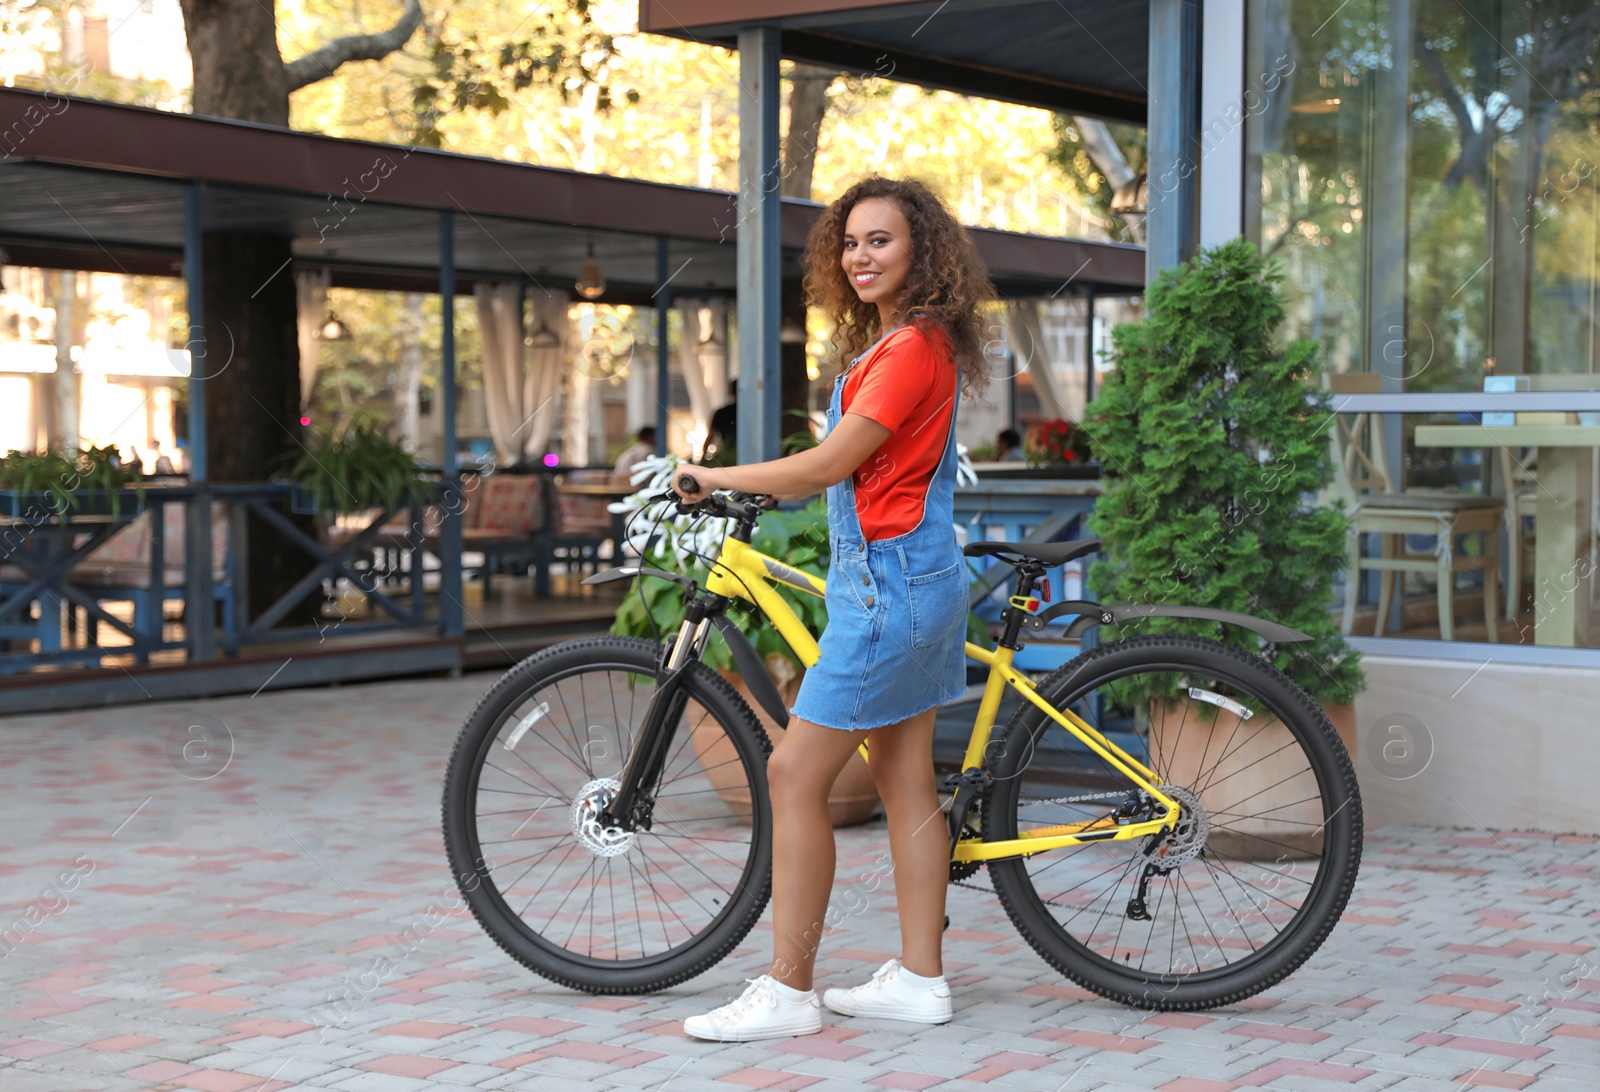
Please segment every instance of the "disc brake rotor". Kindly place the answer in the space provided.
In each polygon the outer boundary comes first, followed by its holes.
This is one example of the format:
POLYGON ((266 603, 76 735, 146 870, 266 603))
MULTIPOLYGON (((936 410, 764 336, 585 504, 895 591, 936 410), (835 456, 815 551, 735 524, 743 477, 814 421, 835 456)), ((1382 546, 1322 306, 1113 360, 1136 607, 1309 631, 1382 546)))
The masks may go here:
POLYGON ((1180 804, 1181 814, 1172 831, 1152 848, 1148 855, 1150 862, 1163 869, 1174 868, 1198 856, 1204 848, 1210 828, 1209 816, 1196 793, 1189 789, 1164 784, 1160 790, 1180 804))
POLYGON ((614 797, 620 788, 620 783, 614 779, 604 778, 589 781, 581 789, 571 808, 572 830, 579 843, 595 855, 602 857, 614 857, 627 852, 636 838, 636 832, 605 825, 599 820, 599 814, 614 797))

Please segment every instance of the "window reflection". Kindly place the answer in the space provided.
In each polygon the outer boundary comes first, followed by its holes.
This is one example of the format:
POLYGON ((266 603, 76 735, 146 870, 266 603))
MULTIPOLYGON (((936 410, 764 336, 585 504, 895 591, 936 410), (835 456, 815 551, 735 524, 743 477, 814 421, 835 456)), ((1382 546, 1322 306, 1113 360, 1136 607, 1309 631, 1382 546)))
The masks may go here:
MULTIPOLYGON (((1600 619, 1596 619, 1595 572, 1600 566, 1600 426, 1589 413, 1523 412, 1504 425, 1484 425, 1482 413, 1340 414, 1329 433, 1339 465, 1338 481, 1327 499, 1343 501, 1352 523, 1349 558, 1338 605, 1346 632, 1357 635, 1566 647, 1600 647, 1600 619), (1385 441, 1399 436, 1398 452, 1385 441)), ((1348 393, 1367 377, 1333 376, 1334 388, 1348 393)))
POLYGON ((1598 389, 1600 277, 1597 273, 1600 165, 1600 15, 1592 1, 1461 3, 1452 0, 1253 0, 1249 63, 1262 71, 1288 71, 1261 109, 1249 111, 1250 220, 1263 250, 1284 262, 1289 300, 1284 335, 1318 339, 1335 370, 1381 374, 1385 390, 1414 392, 1482 390, 1485 378, 1515 376, 1570 381, 1553 389, 1598 389))

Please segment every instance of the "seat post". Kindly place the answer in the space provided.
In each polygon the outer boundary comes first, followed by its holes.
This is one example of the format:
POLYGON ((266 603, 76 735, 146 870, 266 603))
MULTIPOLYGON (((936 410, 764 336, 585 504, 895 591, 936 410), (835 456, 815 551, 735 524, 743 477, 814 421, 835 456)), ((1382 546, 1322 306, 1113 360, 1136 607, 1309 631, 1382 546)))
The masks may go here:
MULTIPOLYGON (((1021 628, 1028 613, 1009 603, 1001 614, 1004 629, 997 642, 1000 646, 1014 651, 1020 648, 1019 639, 1021 628)), ((1016 565, 1016 583, 1013 598, 1025 598, 1031 596, 1045 571, 1043 566, 1031 563, 1016 565)))

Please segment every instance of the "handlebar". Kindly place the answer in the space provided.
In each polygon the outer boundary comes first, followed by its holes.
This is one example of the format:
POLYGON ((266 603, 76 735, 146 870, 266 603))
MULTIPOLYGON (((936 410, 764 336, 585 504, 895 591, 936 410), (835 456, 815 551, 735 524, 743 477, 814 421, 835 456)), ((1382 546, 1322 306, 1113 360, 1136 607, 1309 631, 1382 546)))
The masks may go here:
MULTIPOLYGON (((712 493, 700 501, 692 503, 683 502, 676 493, 669 491, 661 499, 675 501, 680 512, 700 512, 753 524, 762 512, 776 506, 776 500, 770 496, 740 492, 726 494, 712 493)), ((699 482, 692 474, 682 473, 676 476, 676 484, 687 492, 696 493, 702 491, 699 482)))

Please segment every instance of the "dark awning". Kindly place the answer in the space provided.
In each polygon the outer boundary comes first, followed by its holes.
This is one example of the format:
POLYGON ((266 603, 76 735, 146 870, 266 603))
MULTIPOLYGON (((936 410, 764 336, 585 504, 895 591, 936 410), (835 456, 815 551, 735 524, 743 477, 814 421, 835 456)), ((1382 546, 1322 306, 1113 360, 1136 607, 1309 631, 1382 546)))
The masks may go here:
POLYGON ((1065 112, 1143 125, 1146 118, 1150 19, 1147 3, 1078 0, 650 0, 640 0, 639 29, 734 49, 739 26, 770 25, 781 29, 783 57, 836 66, 843 70, 1065 112))
MULTIPOLYGON (((457 286, 468 291, 476 280, 523 278, 567 290, 578 275, 591 241, 609 288, 604 302, 651 304, 656 287, 656 238, 669 238, 674 292, 734 293, 736 204, 733 193, 604 176, 429 150, 340 139, 245 123, 0 88, 0 183, 0 242, 13 264, 176 276, 182 252, 184 191, 192 181, 204 185, 204 224, 209 229, 264 230, 292 235, 296 266, 329 268, 335 285, 396 290, 437 290, 438 212, 454 210, 457 286)), ((1066 283, 1110 294, 1142 292, 1144 256, 1138 247, 975 229, 973 233, 1003 295, 1055 295, 1066 283)), ((786 199, 781 230, 788 268, 798 274, 797 254, 821 205, 786 199)))

